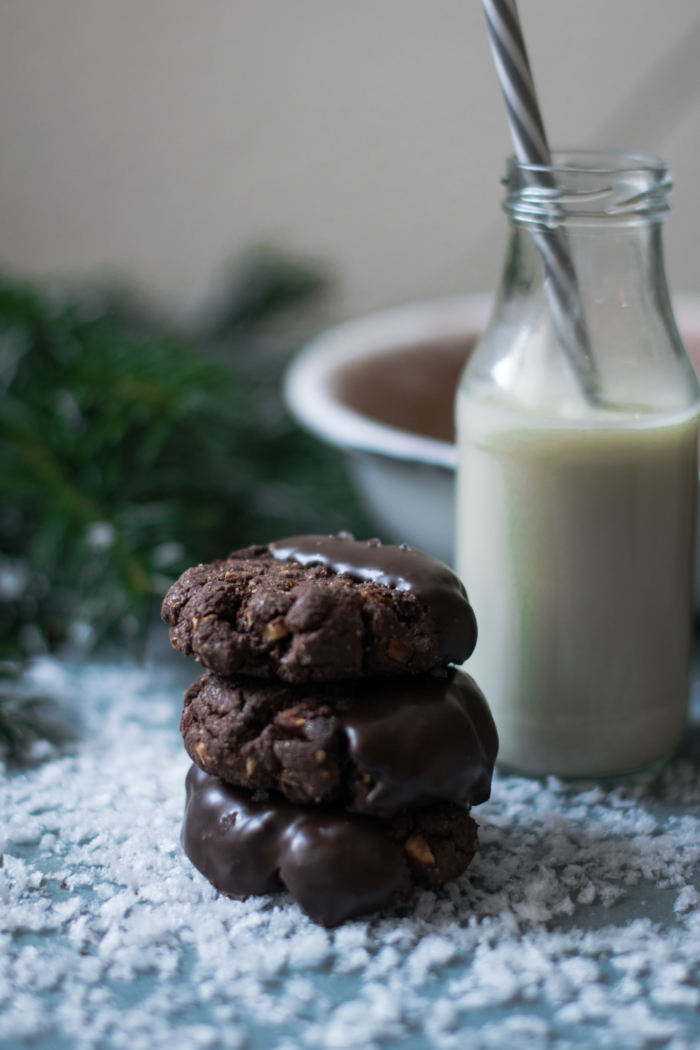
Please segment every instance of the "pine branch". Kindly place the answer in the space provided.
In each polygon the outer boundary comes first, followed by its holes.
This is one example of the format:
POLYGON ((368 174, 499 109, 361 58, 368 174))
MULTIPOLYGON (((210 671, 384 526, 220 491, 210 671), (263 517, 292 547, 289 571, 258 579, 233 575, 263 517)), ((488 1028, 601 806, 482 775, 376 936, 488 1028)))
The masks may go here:
POLYGON ((33 742, 46 735, 46 728, 42 723, 41 714, 52 704, 48 698, 26 693, 22 688, 22 665, 3 662, 0 666, 0 760, 16 762, 26 757, 33 742))
POLYGON ((325 282, 317 270, 260 250, 243 258, 208 336, 197 341, 169 327, 126 294, 89 291, 70 294, 0 278, 0 638, 0 656, 22 656, 65 644, 89 647, 110 632, 137 633, 147 610, 188 564, 219 557, 240 546, 269 540, 282 533, 366 529, 337 455, 299 430, 284 412, 279 393, 280 376, 293 345, 269 325, 318 300, 325 282))

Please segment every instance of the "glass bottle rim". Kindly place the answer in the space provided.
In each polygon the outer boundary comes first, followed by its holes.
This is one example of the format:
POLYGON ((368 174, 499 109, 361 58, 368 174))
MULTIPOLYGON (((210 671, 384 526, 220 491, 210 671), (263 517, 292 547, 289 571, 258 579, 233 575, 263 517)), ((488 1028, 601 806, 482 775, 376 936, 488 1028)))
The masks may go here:
POLYGON ((574 222, 639 223, 662 219, 669 209, 668 197, 673 185, 666 163, 654 155, 639 151, 563 149, 553 151, 551 166, 522 162, 511 156, 507 162, 507 172, 502 181, 507 188, 503 208, 519 223, 552 226, 574 222))

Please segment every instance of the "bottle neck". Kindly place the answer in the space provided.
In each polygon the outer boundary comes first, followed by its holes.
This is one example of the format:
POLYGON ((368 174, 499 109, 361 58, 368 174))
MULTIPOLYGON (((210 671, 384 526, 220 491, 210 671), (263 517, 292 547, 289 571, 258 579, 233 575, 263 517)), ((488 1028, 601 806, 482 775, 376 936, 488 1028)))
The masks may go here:
POLYGON ((662 229, 671 181, 664 163, 655 159, 618 154, 592 155, 568 155, 569 166, 540 169, 509 162, 505 208, 511 222, 511 234, 495 313, 464 378, 469 388, 516 410, 557 417, 603 417, 672 415, 697 405, 699 390, 674 320, 664 269, 662 229))
MULTIPOLYGON (((581 311, 585 317, 592 350, 601 345, 601 325, 608 329, 614 314, 625 311, 619 322, 628 328, 635 317, 641 321, 653 311, 661 316, 674 342, 681 343, 674 323, 664 264, 662 215, 630 223, 574 221, 561 223, 560 228, 566 230, 566 244, 575 272, 581 311)), ((511 229, 499 297, 507 299, 541 296, 547 279, 546 264, 538 244, 539 225, 511 217, 511 229)))

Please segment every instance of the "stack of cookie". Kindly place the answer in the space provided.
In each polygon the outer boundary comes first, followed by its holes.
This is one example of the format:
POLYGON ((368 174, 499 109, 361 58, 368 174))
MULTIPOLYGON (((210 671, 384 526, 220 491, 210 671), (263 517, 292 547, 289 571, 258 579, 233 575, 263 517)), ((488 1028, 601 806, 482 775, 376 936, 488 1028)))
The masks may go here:
POLYGON ((488 799, 498 740, 488 706, 472 678, 449 665, 467 660, 476 642, 476 621, 462 584, 443 563, 409 548, 358 542, 343 534, 333 537, 305 536, 235 552, 225 560, 187 570, 168 592, 162 608, 173 646, 209 670, 186 691, 181 727, 186 748, 194 764, 187 777, 187 804, 181 841, 190 860, 222 893, 237 897, 288 889, 313 920, 331 927, 353 916, 407 900, 419 886, 436 886, 464 872, 479 845, 470 807, 488 799))

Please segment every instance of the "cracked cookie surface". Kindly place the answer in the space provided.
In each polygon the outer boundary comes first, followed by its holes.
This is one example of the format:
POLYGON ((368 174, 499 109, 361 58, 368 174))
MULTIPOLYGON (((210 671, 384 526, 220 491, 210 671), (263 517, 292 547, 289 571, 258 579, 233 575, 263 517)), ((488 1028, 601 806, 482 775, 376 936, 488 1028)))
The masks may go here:
POLYGON ((318 563, 294 546, 285 557, 284 542, 236 551, 225 560, 191 568, 171 587, 163 602, 162 617, 170 627, 171 644, 185 655, 193 655, 205 667, 222 675, 241 673, 261 677, 276 676, 287 682, 330 681, 384 675, 417 674, 451 662, 462 662, 471 654, 476 640, 476 621, 461 583, 444 564, 410 549, 354 541, 341 537, 300 537, 296 540, 319 545, 318 563), (393 572, 374 568, 384 561, 393 572), (349 559, 352 564, 339 571, 349 559), (371 566, 365 573, 363 561, 371 566), (323 544, 332 551, 327 556, 323 544))
POLYGON ((296 803, 332 802, 352 810, 387 817, 406 807, 422 806, 445 800, 467 807, 487 801, 499 739, 486 701, 470 675, 453 668, 416 676, 337 683, 290 685, 243 676, 223 677, 210 673, 201 677, 187 689, 181 727, 187 752, 202 770, 245 788, 277 791, 296 803))

